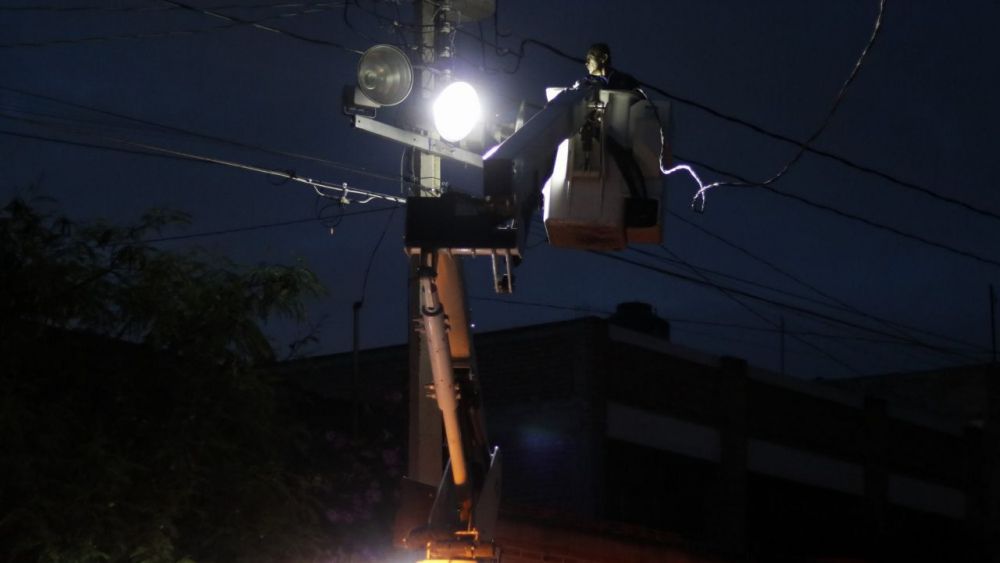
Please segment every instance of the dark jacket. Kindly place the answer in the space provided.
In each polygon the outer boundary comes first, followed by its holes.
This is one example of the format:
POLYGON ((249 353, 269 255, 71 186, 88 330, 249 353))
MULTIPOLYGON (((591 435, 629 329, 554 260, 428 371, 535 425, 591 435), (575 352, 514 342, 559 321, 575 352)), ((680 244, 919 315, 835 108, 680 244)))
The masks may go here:
POLYGON ((578 81, 573 88, 578 88, 591 85, 596 85, 603 89, 622 90, 640 90, 640 84, 638 80, 626 73, 618 71, 614 69, 610 69, 608 76, 600 76, 588 75, 578 81))

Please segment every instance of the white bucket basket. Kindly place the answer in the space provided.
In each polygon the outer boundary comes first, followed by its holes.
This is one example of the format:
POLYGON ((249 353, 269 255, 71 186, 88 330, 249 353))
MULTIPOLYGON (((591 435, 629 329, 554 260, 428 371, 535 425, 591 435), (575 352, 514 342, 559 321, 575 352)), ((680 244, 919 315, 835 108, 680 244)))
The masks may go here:
MULTIPOLYGON (((578 132, 561 143, 557 151, 551 177, 543 188, 543 216, 550 244, 559 247, 596 250, 624 249, 629 243, 659 243, 662 239, 660 204, 664 190, 664 180, 660 173, 660 159, 669 160, 669 146, 661 152, 661 126, 666 140, 669 123, 669 102, 650 102, 632 91, 601 90, 598 97, 604 108, 599 133, 591 137, 590 150, 586 150, 584 137, 578 132), (644 188, 644 198, 634 198, 617 161, 607 147, 613 143, 624 150, 625 157, 635 160, 633 184, 640 183, 636 176, 642 175, 641 186, 632 185, 633 190, 644 188), (635 209, 651 216, 639 225, 635 219, 635 209)), ((549 88, 547 94, 550 100, 562 90, 549 88)))

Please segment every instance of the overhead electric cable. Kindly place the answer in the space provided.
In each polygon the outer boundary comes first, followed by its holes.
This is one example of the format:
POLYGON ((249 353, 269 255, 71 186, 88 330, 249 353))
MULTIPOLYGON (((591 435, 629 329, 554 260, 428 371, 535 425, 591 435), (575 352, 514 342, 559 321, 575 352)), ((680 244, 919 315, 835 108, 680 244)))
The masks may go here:
MULTIPOLYGON (((553 309, 599 315, 606 317, 611 316, 613 312, 605 310, 576 306, 560 305, 544 302, 482 296, 469 296, 470 300, 520 306, 553 309)), ((782 332, 780 329, 736 323, 731 323, 680 318, 658 315, 663 319, 673 324, 689 324, 752 331, 775 333, 782 332)), ((874 343, 879 343, 910 346, 896 339, 874 338, 841 334, 833 334, 810 331, 783 331, 789 333, 835 339, 855 340, 874 343)))
MULTIPOLYGON (((6 11, 17 12, 79 12, 83 11, 102 12, 135 12, 158 11, 169 11, 183 9, 176 6, 158 6, 154 5, 134 6, 100 5, 69 6, 47 5, 0 5, 0 12, 6 11)), ((211 6, 205 8, 215 10, 230 9, 280 9, 323 6, 334 7, 341 7, 335 2, 277 2, 275 3, 249 4, 235 4, 211 6)))
MULTIPOLYGON (((927 337, 949 342, 971 351, 985 351, 984 347, 948 336, 883 318, 860 310, 831 296, 833 303, 750 280, 724 272, 688 263, 689 266, 703 273, 717 276, 771 292, 787 297, 855 315, 875 322, 897 332, 893 337, 897 343, 906 343, 902 340, 915 342, 917 346, 927 347, 910 333, 920 333, 927 337)), ((676 264, 681 263, 671 258, 630 246, 629 250, 638 254, 652 258, 660 262, 676 264)))
POLYGON ((499 303, 550 309, 607 316, 612 313, 606 311, 581 307, 558 305, 547 303, 491 297, 481 296, 470 296, 469 299, 475 301, 499 303))
MULTIPOLYGON (((842 165, 863 173, 877 177, 905 189, 911 190, 944 203, 960 207, 970 212, 1000 221, 1000 214, 951 196, 944 195, 926 186, 902 178, 869 165, 862 164, 842 155, 809 145, 788 135, 782 134, 743 118, 723 112, 695 99, 676 94, 649 82, 640 80, 642 86, 678 103, 697 109, 717 118, 746 128, 769 138, 799 147, 805 147, 805 152, 832 160, 842 165)), ((535 45, 574 63, 583 63, 582 59, 541 40, 534 38, 525 38, 516 52, 486 40, 486 44, 494 47, 500 56, 515 56, 518 60, 517 66, 508 73, 517 73, 521 59, 526 56, 525 47, 529 45, 535 45)), ((480 40, 474 33, 459 28, 459 32, 475 40, 480 40)), ((748 183, 753 182, 730 175, 735 178, 748 183)), ((697 162, 686 159, 682 159, 696 164, 697 162)))
POLYGON ((290 31, 272 26, 268 26, 252 21, 233 16, 230 16, 214 10, 201 8, 174 0, 159 0, 162 2, 215 18, 250 26, 255 28, 285 36, 312 44, 335 47, 351 53, 361 55, 363 51, 351 48, 339 43, 327 40, 315 38, 303 35, 290 31))
MULTIPOLYGON (((888 337, 906 343, 897 336, 868 326, 796 305, 780 301, 728 286, 723 286, 728 291, 736 295, 748 298, 809 317, 825 320, 832 323, 869 333, 888 337)), ((698 277, 694 277, 667 269, 637 261, 610 253, 591 251, 590 253, 599 256, 624 263, 656 273, 698 285, 707 286, 715 288, 718 284, 707 282, 698 277)), ((914 346, 946 353, 973 361, 979 361, 979 359, 961 352, 918 341, 912 342, 914 346)))
POLYGON ((898 325, 869 314, 822 290, 774 263, 752 252, 744 246, 736 243, 694 222, 690 221, 674 211, 667 209, 668 214, 685 224, 737 251, 801 286, 839 306, 841 309, 869 319, 875 321, 907 338, 913 337, 898 325))
MULTIPOLYGON (((695 265, 684 260, 685 267, 696 269, 703 274, 711 274, 783 296, 825 307, 837 311, 845 312, 863 317, 883 325, 895 328, 897 335, 858 325, 866 330, 892 339, 899 344, 910 345, 931 350, 941 354, 955 356, 954 349, 941 347, 923 342, 905 331, 920 333, 927 337, 949 342, 962 347, 962 351, 970 351, 987 352, 985 347, 931 331, 882 318, 872 314, 859 311, 847 304, 841 305, 824 301, 808 296, 764 284, 725 272, 695 265)), ((628 251, 655 259, 659 262, 681 265, 682 261, 653 253, 634 246, 628 248, 628 251)), ((544 222, 536 215, 532 217, 533 224, 541 228, 544 243, 544 222)), ((964 354, 957 354, 966 359, 972 358, 964 354)), ((536 243, 528 248, 536 246, 541 243, 536 243)), ((823 321, 829 324, 833 321, 823 321)), ((736 288, 726 287, 731 290, 736 288)), ((797 279, 793 275, 791 279, 797 279)), ((832 324, 844 324, 838 322, 832 324)))
POLYGON ((943 243, 937 242, 918 235, 901 230, 809 199, 803 196, 775 189, 774 187, 757 185, 737 174, 721 169, 700 161, 674 153, 677 159, 693 164, 719 174, 731 177, 742 182, 747 182, 748 187, 762 189, 779 196, 799 202, 814 208, 834 214, 896 235, 984 263, 1000 267, 1000 261, 990 258, 943 243))
MULTIPOLYGON (((739 297, 722 286, 716 283, 685 261, 678 255, 665 246, 660 246, 666 251, 671 254, 674 258, 680 261, 691 271, 702 280, 747 311, 765 323, 777 329, 777 323, 743 302, 739 297)), ((860 371, 852 365, 835 355, 813 343, 801 337, 792 335, 795 340, 808 347, 842 367, 858 375, 863 375, 860 371)))
MULTIPOLYGON (((912 336, 893 327, 889 328, 897 333, 892 336, 896 344, 925 347, 925 343, 921 342, 912 336)), ((660 245, 662 250, 680 260, 687 268, 695 273, 705 280, 711 282, 704 272, 682 259, 664 245, 660 245)), ((799 335, 792 338, 814 349, 818 352, 829 357, 840 364, 839 359, 826 351, 805 340, 799 335)), ((779 329, 778 324, 760 315, 756 315, 762 320, 771 325, 775 330, 784 334, 792 335, 792 332, 787 332, 784 328, 783 321, 779 329)), ((870 319, 874 318, 855 309, 846 304, 842 306, 849 312, 870 319)), ((744 306, 748 310, 755 312, 735 297, 730 295, 720 287, 720 290, 728 297, 744 306)), ((935 352, 949 357, 957 354, 951 351, 942 351, 935 350, 935 352)), ((820 322, 830 325, 833 323, 820 319, 820 322)), ((851 365, 841 364, 851 369, 851 365)))
MULTIPOLYGON (((301 11, 272 15, 252 20, 239 20, 230 18, 228 24, 215 27, 155 32, 125 33, 108 35, 36 41, 29 41, 0 44, 0 48, 46 47, 56 45, 64 45, 94 43, 133 39, 157 39, 169 37, 179 37, 230 29, 241 26, 251 26, 273 31, 277 29, 261 25, 266 21, 277 19, 285 19, 299 15, 316 13, 330 8, 318 8, 312 7, 301 11)), ((180 6, 174 6, 175 9, 187 9, 180 6)), ((343 46, 335 45, 344 48, 343 46)))
MULTIPOLYGON (((786 174, 802 157, 811 145, 826 129, 845 98, 848 90, 858 75, 866 58, 879 35, 882 25, 887 0, 880 0, 879 5, 872 32, 867 43, 862 50, 850 74, 842 85, 825 117, 821 123, 799 148, 793 157, 776 173, 761 182, 753 182, 753 185, 766 187, 774 183, 786 174)), ((692 200, 692 207, 704 209, 706 201, 706 195, 709 190, 718 187, 751 185, 746 183, 722 181, 713 183, 705 186, 701 186, 692 200)))
POLYGON ((389 217, 387 218, 380 235, 368 259, 366 267, 364 272, 359 301, 355 302, 362 306, 366 298, 369 275, 378 251, 385 237, 392 222, 396 209, 400 206, 394 206, 391 210, 389 217))
MULTIPOLYGON (((912 344, 901 342, 895 339, 880 338, 812 331, 791 331, 770 327, 753 326, 742 324, 679 318, 667 316, 659 316, 670 323, 672 331, 681 331, 691 334, 696 334, 716 339, 720 338, 732 340, 728 337, 720 337, 714 333, 707 333, 696 331, 675 325, 693 325, 735 330, 779 334, 806 336, 836 341, 860 342, 877 345, 884 345, 912 347, 912 344)), ((481 296, 470 296, 468 300, 480 302, 548 309, 591 315, 601 318, 608 318, 613 314, 608 311, 584 307, 561 305, 551 303, 481 296)), ((794 353, 808 354, 806 350, 789 352, 794 353)), ((754 342, 755 347, 761 345, 754 342)))
POLYGON ((161 129, 231 146, 253 150, 269 154, 314 162, 332 168, 393 182, 400 181, 399 177, 370 171, 366 169, 319 157, 298 153, 268 148, 262 146, 208 134, 189 129, 178 127, 101 108, 87 105, 9 86, 0 85, 0 90, 7 91, 56 103, 80 109, 161 129))
POLYGON ((119 34, 46 40, 36 41, 25 41, 0 44, 0 49, 29 48, 36 48, 61 45, 68 45, 109 42, 120 40, 139 39, 159 39, 173 37, 185 37, 210 32, 233 28, 234 24, 207 28, 172 30, 157 32, 127 33, 119 34))
MULTIPOLYGON (((195 233, 159 237, 141 240, 144 243, 159 243, 227 235, 288 226, 324 221, 325 217, 310 217, 285 221, 264 223, 233 228, 199 232, 195 233)), ((390 206, 368 209, 363 209, 343 213, 341 217, 350 217, 393 210, 399 208, 400 204, 394 204, 390 206)))
POLYGON ((276 170, 184 152, 126 140, 97 136, 107 142, 119 143, 137 150, 124 149, 61 139, 6 130, 0 130, 0 134, 84 147, 114 151, 146 156, 163 156, 181 160, 194 161, 230 167, 272 176, 308 185, 315 190, 328 190, 349 195, 361 195, 367 198, 359 203, 366 203, 374 199, 380 199, 405 204, 405 198, 380 193, 351 187, 345 182, 338 185, 299 176, 293 172, 276 170))

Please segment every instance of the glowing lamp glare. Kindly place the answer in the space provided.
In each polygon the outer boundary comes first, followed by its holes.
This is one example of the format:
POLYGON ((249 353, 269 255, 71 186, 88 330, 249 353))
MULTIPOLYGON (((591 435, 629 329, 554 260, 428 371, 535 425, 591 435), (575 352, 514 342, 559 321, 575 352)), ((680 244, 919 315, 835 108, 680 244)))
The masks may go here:
POLYGON ((440 93, 433 105, 433 115, 435 126, 440 136, 448 142, 459 142, 471 133, 480 119, 481 110, 478 97, 473 87, 465 82, 453 82, 440 93))

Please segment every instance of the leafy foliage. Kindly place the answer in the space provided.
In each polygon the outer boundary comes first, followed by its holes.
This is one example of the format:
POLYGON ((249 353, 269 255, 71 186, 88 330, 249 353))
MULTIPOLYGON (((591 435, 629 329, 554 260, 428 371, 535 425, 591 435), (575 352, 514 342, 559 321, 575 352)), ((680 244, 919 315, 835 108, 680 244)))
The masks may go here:
POLYGON ((273 351, 259 324, 275 315, 301 318, 304 299, 322 292, 316 277, 302 266, 262 266, 246 269, 200 253, 171 254, 142 241, 164 227, 187 221, 184 215, 162 211, 149 212, 134 226, 118 227, 100 223, 79 225, 15 199, 0 212, 0 478, 0 551, 7 561, 72 562, 314 561, 335 559, 345 538, 374 515, 349 522, 332 518, 359 495, 368 500, 351 509, 385 505, 384 486, 386 459, 356 460, 361 448, 346 451, 311 433, 298 415, 299 400, 258 367, 273 359, 273 351))

